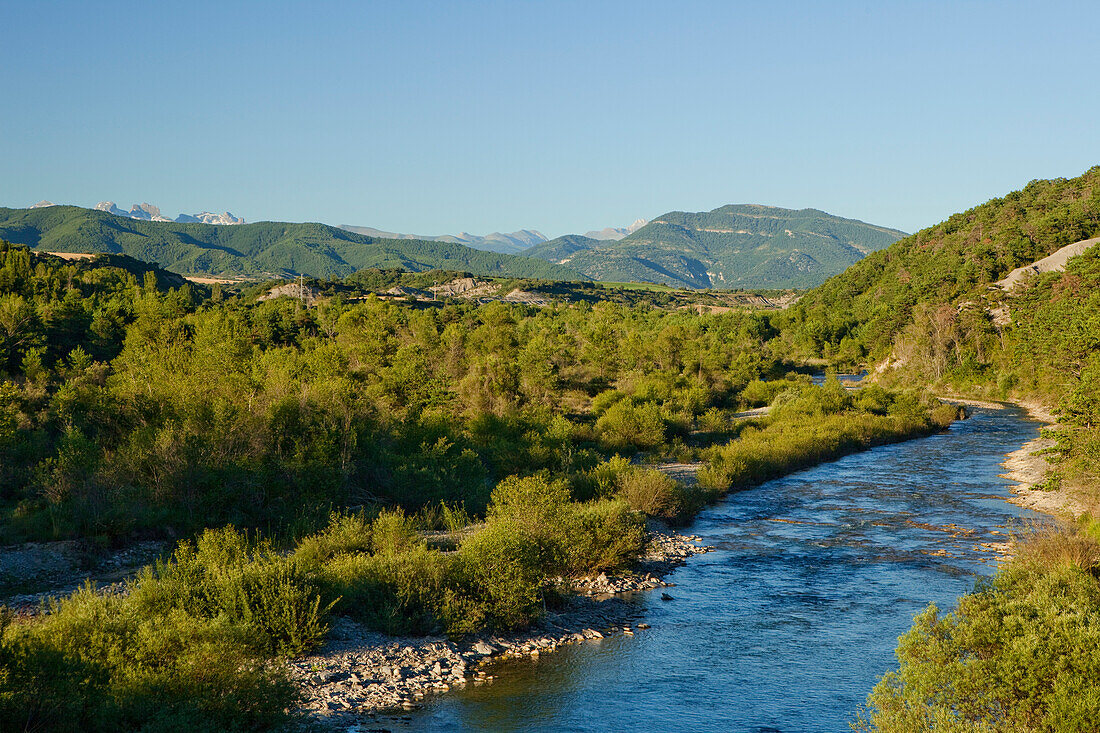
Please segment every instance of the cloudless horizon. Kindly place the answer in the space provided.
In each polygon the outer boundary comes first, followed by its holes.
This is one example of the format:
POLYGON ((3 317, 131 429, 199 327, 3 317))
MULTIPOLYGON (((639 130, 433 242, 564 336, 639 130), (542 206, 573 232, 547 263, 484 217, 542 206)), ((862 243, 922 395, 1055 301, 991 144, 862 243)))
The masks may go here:
POLYGON ((814 209, 912 232, 1040 178, 1077 176, 1100 161, 1100 100, 1088 84, 1089 70, 1100 68, 1095 36, 1100 6, 1085 2, 837 2, 829 3, 407 2, 85 4, 76 2, 10 3, 0 13, 0 89, 6 108, 0 119, 0 206, 26 207, 42 199, 90 207, 102 200, 156 204, 166 215, 227 210, 248 220, 321 221, 428 235, 538 229, 549 237, 614 226, 674 210, 703 211, 734 202, 814 209))

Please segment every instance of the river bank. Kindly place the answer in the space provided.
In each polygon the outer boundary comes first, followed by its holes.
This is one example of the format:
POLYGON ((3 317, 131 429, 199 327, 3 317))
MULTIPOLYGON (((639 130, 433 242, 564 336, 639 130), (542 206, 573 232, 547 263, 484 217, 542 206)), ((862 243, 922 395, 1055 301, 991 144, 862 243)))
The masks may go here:
MULTIPOLYGON (((1000 476, 1016 483, 1011 489, 1013 496, 1007 499, 1013 504, 1059 518, 1077 518, 1088 509, 1069 489, 1061 485, 1055 488, 1044 485, 1053 467, 1045 457, 1056 445, 1056 440, 1040 435, 1007 454, 1002 465, 1007 471, 1000 476)), ((1049 407, 1035 401, 1019 400, 1008 403, 1024 409, 1030 419, 1043 423, 1044 427, 1057 425, 1057 418, 1049 407)), ((938 396, 941 401, 955 404, 999 410, 1005 408, 1005 403, 987 401, 950 395, 938 396)))
POLYGON ((652 519, 647 525, 647 550, 631 571, 569 580, 561 605, 549 610, 533 627, 511 634, 487 634, 457 642, 441 637, 395 637, 371 631, 346 618, 337 619, 322 650, 289 663, 291 674, 302 690, 304 700, 301 707, 311 728, 322 730, 350 730, 366 720, 400 720, 404 711, 415 710, 426 697, 470 684, 491 684, 494 677, 483 668, 490 662, 511 657, 539 655, 569 644, 595 643, 609 635, 643 633, 649 625, 636 622, 640 611, 623 594, 669 586, 662 579, 689 557, 714 549, 696 544, 700 538, 679 533, 652 519))
MULTIPOLYGON (((416 709, 427 696, 471 684, 493 682, 491 673, 482 668, 489 662, 516 656, 536 656, 564 645, 596 642, 612 632, 630 635, 650 628, 645 624, 634 624, 641 612, 637 604, 616 595, 665 586, 663 577, 688 557, 706 549, 696 547, 691 536, 680 535, 659 524, 649 522, 647 552, 632 572, 609 577, 605 574, 567 582, 557 578, 562 597, 533 627, 515 634, 483 636, 458 643, 442 638, 395 638, 366 631, 363 627, 341 619, 320 652, 289 665, 305 699, 301 707, 315 727, 322 729, 345 729, 366 718, 390 717, 400 721, 402 712, 416 709)), ((666 464, 656 467, 685 485, 692 485, 703 463, 666 464)), ((823 464, 841 457, 850 449, 812 454, 823 464)), ((900 443, 915 437, 927 437, 937 431, 921 430, 918 435, 886 433, 900 443)), ((863 448, 883 447, 862 437, 863 448)), ((800 464, 796 461, 781 473, 797 472, 800 464)), ((661 593, 661 600, 675 600, 667 593, 661 593)), ((763 483, 763 475, 751 484, 763 483)))
MULTIPOLYGON (((1054 489, 1044 485, 1052 470, 1052 466, 1045 456, 1056 446, 1056 441, 1051 438, 1040 436, 1026 443, 1018 449, 1007 454, 1003 466, 1008 470, 1000 476, 1017 483, 1012 489, 1014 496, 1009 499, 1011 503, 1060 518, 1076 518, 1085 513, 1088 508, 1075 495, 1071 489, 1059 483, 1054 489)), ((1015 403, 1027 411, 1029 417, 1048 426, 1057 425, 1057 419, 1046 406, 1034 402, 1023 401, 1015 403)))

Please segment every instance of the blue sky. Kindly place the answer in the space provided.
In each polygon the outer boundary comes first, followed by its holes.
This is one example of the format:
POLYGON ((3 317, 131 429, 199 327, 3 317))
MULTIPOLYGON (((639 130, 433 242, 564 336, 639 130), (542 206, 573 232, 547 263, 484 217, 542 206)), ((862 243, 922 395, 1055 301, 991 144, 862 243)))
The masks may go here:
POLYGON ((495 2, 19 3, 7 0, 0 9, 0 206, 24 207, 41 199, 90 206, 103 199, 157 204, 168 214, 227 209, 246 218, 355 224, 426 234, 538 228, 551 237, 651 217, 669 210, 705 210, 731 202, 814 208, 912 231, 1038 178, 1077 175, 1100 161, 1100 97, 1094 86, 1100 63, 1100 4, 1088 2, 495 2))

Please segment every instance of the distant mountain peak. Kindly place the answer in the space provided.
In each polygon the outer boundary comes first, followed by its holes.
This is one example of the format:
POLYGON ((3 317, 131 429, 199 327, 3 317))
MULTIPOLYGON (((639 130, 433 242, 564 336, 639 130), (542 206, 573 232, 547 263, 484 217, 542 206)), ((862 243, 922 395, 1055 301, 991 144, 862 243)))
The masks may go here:
POLYGON ((175 223, 198 223, 222 225, 237 225, 246 223, 243 218, 236 217, 228 211, 218 214, 206 211, 191 215, 181 214, 175 219, 175 223))
POLYGON ((601 230, 595 230, 586 232, 583 236, 593 239, 600 240, 610 240, 617 241, 631 234, 646 225, 649 222, 643 218, 638 218, 628 226, 624 227, 607 227, 601 230))
POLYGON ((44 208, 53 206, 57 205, 52 202, 47 200, 42 200, 28 208, 44 208))
POLYGON ((414 239, 428 241, 448 242, 454 244, 460 244, 476 249, 507 254, 515 254, 532 246, 548 241, 547 237, 537 230, 523 229, 509 233, 495 232, 482 236, 463 231, 456 235, 427 235, 396 233, 369 227, 341 224, 338 228, 367 236, 389 239, 414 239))
POLYGON ((94 208, 114 215, 147 221, 153 221, 183 223, 200 223, 222 225, 236 225, 246 223, 244 219, 236 216, 227 211, 221 214, 205 211, 195 214, 180 214, 174 220, 163 217, 160 208, 148 203, 134 204, 128 212, 120 208, 112 201, 101 201, 94 208))

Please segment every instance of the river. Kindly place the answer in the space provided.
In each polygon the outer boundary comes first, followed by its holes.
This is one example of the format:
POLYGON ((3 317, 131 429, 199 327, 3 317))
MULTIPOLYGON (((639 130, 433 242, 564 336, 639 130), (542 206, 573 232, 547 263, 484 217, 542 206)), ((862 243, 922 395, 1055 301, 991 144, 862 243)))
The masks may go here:
POLYGON ((946 610, 981 577, 993 573, 997 556, 981 544, 1004 542, 1012 528, 1042 516, 1007 503, 1008 482, 998 477, 1005 454, 1036 436, 1039 427, 1019 409, 978 410, 945 433, 852 455, 727 497, 700 514, 689 530, 717 551, 694 557, 670 576, 672 601, 661 601, 661 591, 638 593, 632 600, 652 628, 567 647, 541 657, 498 663, 495 681, 431 699, 409 720, 393 722, 394 731, 744 731, 753 733, 844 732, 879 675, 894 665, 895 640, 930 601, 946 610))

